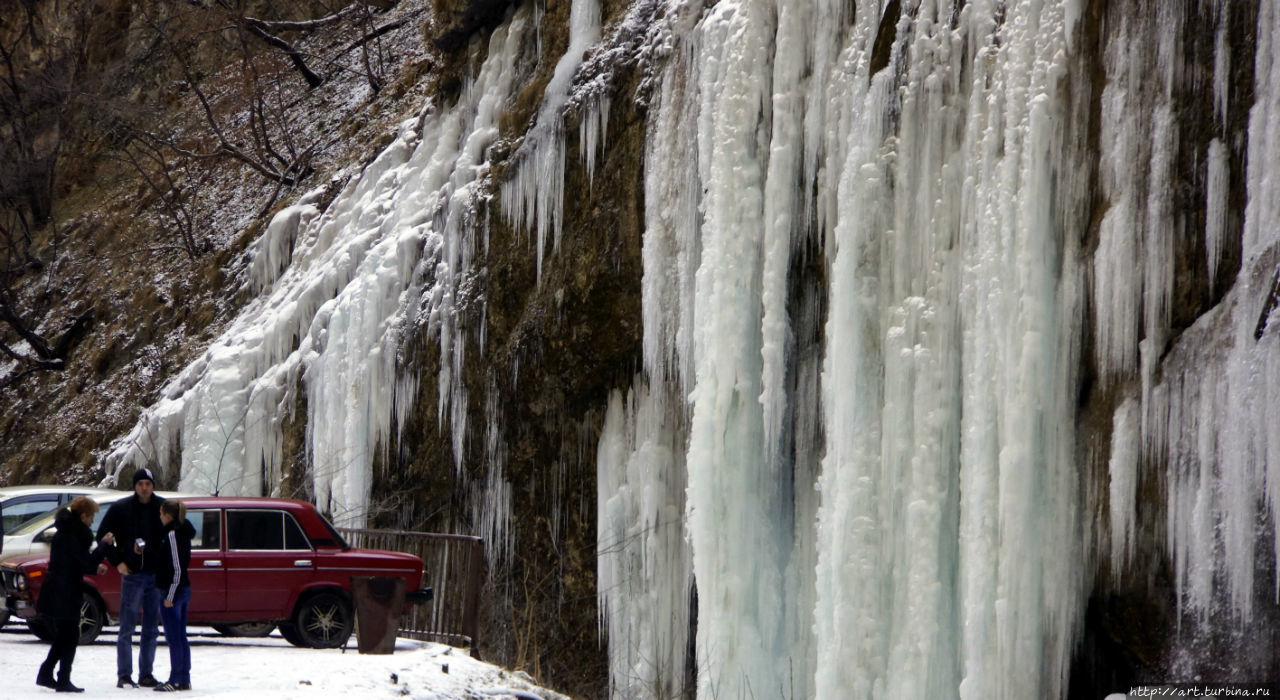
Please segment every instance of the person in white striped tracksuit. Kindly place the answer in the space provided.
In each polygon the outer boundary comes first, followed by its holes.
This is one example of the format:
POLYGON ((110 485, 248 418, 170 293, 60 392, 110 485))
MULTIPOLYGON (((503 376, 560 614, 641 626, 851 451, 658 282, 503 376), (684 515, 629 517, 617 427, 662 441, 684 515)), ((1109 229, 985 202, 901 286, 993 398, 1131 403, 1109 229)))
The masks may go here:
POLYGON ((186 519, 186 506, 179 501, 167 500, 161 504, 160 514, 164 529, 165 550, 159 559, 156 583, 164 598, 161 610, 162 624, 170 658, 170 673, 168 682, 155 686, 156 691, 167 692, 190 689, 190 648, 187 636, 187 622, 191 591, 188 571, 192 538, 195 534, 194 526, 186 519))

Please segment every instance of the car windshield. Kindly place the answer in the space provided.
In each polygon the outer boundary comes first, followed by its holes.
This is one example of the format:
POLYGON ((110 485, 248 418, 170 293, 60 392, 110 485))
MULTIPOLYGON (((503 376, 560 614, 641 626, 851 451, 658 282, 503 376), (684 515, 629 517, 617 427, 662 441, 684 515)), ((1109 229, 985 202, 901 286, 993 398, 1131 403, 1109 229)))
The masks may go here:
POLYGON ((57 511, 60 507, 56 507, 43 514, 33 518, 15 530, 7 533, 10 536, 24 536, 44 529, 52 525, 57 511))

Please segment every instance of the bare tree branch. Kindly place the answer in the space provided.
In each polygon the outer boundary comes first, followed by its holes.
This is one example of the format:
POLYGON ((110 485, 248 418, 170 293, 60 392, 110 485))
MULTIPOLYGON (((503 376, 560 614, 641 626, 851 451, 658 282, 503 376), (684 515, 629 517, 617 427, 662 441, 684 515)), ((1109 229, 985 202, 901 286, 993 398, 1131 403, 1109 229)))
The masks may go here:
POLYGON ((332 14, 318 19, 302 21, 270 21, 247 17, 245 21, 259 27, 265 31, 270 32, 297 31, 310 31, 334 24, 348 18, 360 8, 360 4, 352 4, 332 14))
POLYGON ((324 82, 323 78, 314 73, 306 64, 300 52, 290 44, 277 36, 270 33, 255 20, 246 17, 241 20, 246 29, 271 46, 278 49, 286 55, 311 88, 317 87, 324 82))

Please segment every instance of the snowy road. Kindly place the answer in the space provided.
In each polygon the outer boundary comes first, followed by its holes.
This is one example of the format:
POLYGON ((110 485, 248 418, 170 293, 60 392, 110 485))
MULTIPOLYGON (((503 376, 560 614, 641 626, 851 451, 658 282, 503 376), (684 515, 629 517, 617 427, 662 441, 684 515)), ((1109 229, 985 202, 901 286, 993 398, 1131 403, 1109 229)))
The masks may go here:
MULTIPOLYGON (((348 651, 301 649, 292 646, 276 633, 267 638, 235 639, 221 636, 208 627, 191 628, 193 690, 180 697, 259 698, 365 698, 369 697, 462 699, 480 697, 559 700, 564 697, 541 688, 506 670, 471 659, 465 650, 400 638, 393 655, 361 655, 356 652, 354 636, 348 651)), ((0 629, 0 697, 8 699, 54 697, 54 691, 38 687, 33 681, 49 647, 29 633, 24 625, 11 622, 0 629)), ((151 691, 115 689, 114 628, 108 628, 93 644, 79 647, 71 680, 91 694, 127 694, 146 697, 151 691)), ((162 638, 156 659, 156 676, 163 681, 168 675, 168 653, 162 638)))

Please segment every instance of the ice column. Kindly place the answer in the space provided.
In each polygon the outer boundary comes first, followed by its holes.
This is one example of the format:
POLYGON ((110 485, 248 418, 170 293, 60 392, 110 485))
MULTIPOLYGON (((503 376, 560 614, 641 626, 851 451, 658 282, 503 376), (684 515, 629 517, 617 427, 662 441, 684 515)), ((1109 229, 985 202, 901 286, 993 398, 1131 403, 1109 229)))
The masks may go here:
POLYGON ((698 65, 698 162, 703 191, 700 263, 695 276, 693 345, 694 385, 690 388, 691 420, 688 453, 688 525, 699 596, 697 643, 699 697, 739 697, 751 694, 786 694, 784 621, 785 595, 783 573, 791 541, 782 478, 764 454, 762 397, 762 290, 766 162, 763 156, 770 139, 771 58, 774 32, 772 3, 747 0, 721 3, 710 9, 695 30, 694 55, 698 65))
POLYGON ((1109 509, 1110 525, 1111 565, 1114 572, 1122 572, 1132 556, 1135 544, 1136 498, 1141 442, 1141 429, 1140 406, 1134 398, 1125 400, 1115 412, 1112 431, 1110 457, 1108 465, 1109 479, 1109 509))
POLYGON ((682 400, 653 393, 639 379, 625 398, 618 390, 611 395, 598 450, 598 585, 602 626, 606 626, 610 661, 611 694, 615 697, 681 697, 683 690, 692 587, 692 566, 684 525, 685 504, 684 419, 680 416, 682 400))
POLYGON ((1076 167, 1059 161, 1063 106, 1060 102, 1073 14, 1072 3, 964 4, 922 2, 888 27, 875 14, 858 14, 852 34, 864 62, 880 28, 896 32, 886 68, 869 77, 863 64, 854 64, 855 102, 840 172, 837 216, 827 252, 831 279, 822 384, 827 444, 819 485, 815 697, 1001 699, 1058 696, 1062 689, 1083 588, 1072 433, 1079 285, 1069 237, 1062 236, 1054 183, 1067 181, 1076 167))

